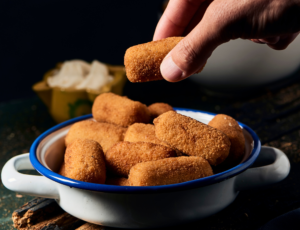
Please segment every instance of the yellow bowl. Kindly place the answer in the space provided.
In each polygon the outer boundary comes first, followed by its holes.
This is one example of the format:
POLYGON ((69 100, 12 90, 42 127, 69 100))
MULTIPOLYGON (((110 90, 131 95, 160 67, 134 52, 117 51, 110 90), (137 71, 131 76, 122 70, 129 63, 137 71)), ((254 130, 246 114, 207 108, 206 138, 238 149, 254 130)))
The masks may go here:
POLYGON ((57 87, 50 88, 47 83, 47 78, 54 75, 61 67, 61 63, 58 63, 55 69, 53 69, 45 73, 43 80, 34 84, 32 88, 48 108, 51 115, 56 122, 59 123, 75 117, 91 113, 91 108, 94 100, 99 94, 107 92, 112 92, 122 96, 124 86, 127 80, 124 66, 119 66, 107 65, 110 74, 114 76, 114 80, 110 83, 104 86, 99 90, 87 90, 69 89, 65 89, 57 87))

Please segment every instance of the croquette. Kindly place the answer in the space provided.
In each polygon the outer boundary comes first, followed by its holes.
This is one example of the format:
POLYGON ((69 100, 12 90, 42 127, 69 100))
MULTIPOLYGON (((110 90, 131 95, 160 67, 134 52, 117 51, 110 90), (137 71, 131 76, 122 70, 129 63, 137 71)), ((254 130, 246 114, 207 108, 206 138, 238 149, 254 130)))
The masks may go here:
POLYGON ((189 117, 179 114, 173 111, 170 111, 165 113, 154 119, 155 131, 156 136, 161 140, 165 142, 174 147, 185 154, 192 156, 200 156, 207 160, 210 164, 215 166, 223 162, 228 156, 231 144, 229 139, 223 132, 189 117))
POLYGON ((108 150, 105 156, 106 164, 107 168, 112 174, 123 177, 128 177, 129 172, 131 167, 140 162, 153 161, 160 159, 171 157, 176 157, 176 152, 172 149, 168 147, 147 142, 134 142, 136 143, 128 142, 121 142, 118 143, 108 150))
POLYGON ((145 105, 140 102, 131 100, 126 97, 124 97, 111 93, 103 93, 96 98, 92 107, 92 112, 94 119, 100 122, 105 122, 115 124, 120 126, 127 127, 132 124, 137 122, 142 123, 149 123, 151 119, 150 113, 146 105, 145 105))
POLYGON ((129 186, 129 182, 127 178, 121 177, 109 177, 108 179, 107 177, 105 184, 111 185, 124 186, 129 186))
POLYGON ((133 142, 148 142, 156 144, 163 145, 167 147, 169 147, 175 150, 177 155, 177 156, 181 156, 184 154, 177 149, 172 147, 168 144, 158 139, 155 134, 155 129, 154 125, 150 124, 136 123, 130 126, 129 126, 126 132, 124 137, 124 141, 133 142))
POLYGON ((170 147, 168 144, 158 139, 155 135, 155 129, 154 125, 150 124, 136 123, 130 126, 129 126, 126 132, 124 137, 124 141, 133 142, 150 142, 156 144, 164 145, 165 146, 170 147))
POLYGON ((166 112, 170 111, 174 111, 173 107, 166 103, 155 103, 150 105, 149 104, 148 108, 150 112, 152 120, 153 119, 154 119, 160 115, 166 112))
POLYGON ((103 151, 100 145, 97 141, 86 139, 75 139, 71 144, 67 146, 64 159, 65 165, 65 176, 69 178, 81 181, 95 183, 104 184, 106 179, 106 169, 104 155, 103 151))
POLYGON ((131 168, 128 180, 131 186, 151 186, 172 184, 184 182, 213 175, 212 169, 210 165, 206 160, 201 157, 197 157, 193 156, 189 157, 183 156, 181 157, 173 158, 169 158, 153 161, 139 163, 131 168))
POLYGON ((130 47, 126 51, 124 59, 124 63, 126 71, 127 78, 132 82, 145 82, 159 80, 163 80, 160 70, 160 66, 162 62, 165 57, 184 37, 170 37, 160 40, 146 43, 130 47))
POLYGON ((232 161, 234 162, 240 160, 244 154, 245 148, 245 138, 243 134, 242 128, 239 125, 237 121, 233 118, 227 115, 221 114, 217 114, 208 124, 208 125, 217 129, 223 132, 227 135, 230 140, 231 144, 230 151, 228 157, 225 161, 232 161))
POLYGON ((59 170, 58 174, 63 175, 61 176, 65 176, 65 163, 63 162, 59 170))
POLYGON ((76 123, 72 125, 66 137, 65 138, 65 143, 67 147, 73 140, 74 140, 78 138, 83 138, 90 139, 96 141, 100 144, 103 149, 104 153, 112 146, 117 143, 124 140, 124 135, 127 129, 126 128, 107 123, 102 123, 91 120, 85 120, 76 123))

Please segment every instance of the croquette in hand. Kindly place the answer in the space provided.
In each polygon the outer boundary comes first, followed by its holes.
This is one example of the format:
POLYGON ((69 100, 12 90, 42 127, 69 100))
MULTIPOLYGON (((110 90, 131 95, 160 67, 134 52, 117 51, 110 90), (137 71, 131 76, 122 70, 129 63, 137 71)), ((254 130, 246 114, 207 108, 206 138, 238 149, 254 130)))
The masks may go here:
POLYGON ((146 43, 133 46, 127 49, 124 59, 124 63, 128 80, 132 82, 146 82, 150 81, 163 80, 160 70, 160 66, 162 62, 165 57, 184 37, 170 37, 160 40, 146 43))

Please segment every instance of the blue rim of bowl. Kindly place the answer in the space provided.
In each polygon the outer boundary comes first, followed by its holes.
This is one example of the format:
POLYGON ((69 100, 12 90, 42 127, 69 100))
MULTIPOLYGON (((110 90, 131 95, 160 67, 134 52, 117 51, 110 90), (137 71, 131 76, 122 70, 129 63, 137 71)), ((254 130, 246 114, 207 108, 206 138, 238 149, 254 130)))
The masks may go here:
MULTIPOLYGON (((175 184, 155 186, 120 186, 100 184, 79 181, 68 178, 63 176, 48 169, 41 164, 38 159, 36 155, 36 150, 40 142, 46 137, 50 134, 57 130, 74 123, 83 120, 88 119, 93 117, 89 114, 68 120, 53 127, 41 134, 33 143, 30 149, 30 159, 31 163, 36 170, 41 174, 46 177, 54 181, 67 186, 76 188, 81 189, 101 192, 118 193, 148 193, 177 191, 190 189, 197 188, 221 182, 237 175, 241 173, 250 167, 255 161, 259 154, 261 148, 261 144, 259 139, 255 132, 250 128, 246 125, 239 122, 239 125, 249 132, 253 139, 254 143, 253 149, 248 159, 236 166, 225 171, 215 174, 211 176, 181 183, 175 184)), ((173 108, 177 111, 183 111, 196 112, 204 114, 213 115, 217 114, 198 110, 181 108, 173 108)))

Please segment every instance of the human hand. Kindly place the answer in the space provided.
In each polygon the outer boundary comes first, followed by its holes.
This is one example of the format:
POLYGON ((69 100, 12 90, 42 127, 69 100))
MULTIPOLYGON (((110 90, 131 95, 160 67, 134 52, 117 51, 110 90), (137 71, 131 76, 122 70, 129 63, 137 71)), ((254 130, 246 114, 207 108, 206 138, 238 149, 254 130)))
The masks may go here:
POLYGON ((285 49, 297 36, 300 30, 300 0, 245 0, 241 1, 231 0, 171 0, 168 5, 157 26, 153 40, 157 40, 173 36, 186 36, 165 58, 161 65, 161 73, 166 80, 172 82, 176 82, 184 79, 197 72, 201 69, 216 48, 220 45, 230 40, 239 38, 252 40, 253 42, 265 44, 274 49, 279 50, 285 49))

